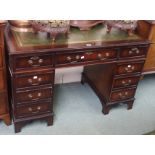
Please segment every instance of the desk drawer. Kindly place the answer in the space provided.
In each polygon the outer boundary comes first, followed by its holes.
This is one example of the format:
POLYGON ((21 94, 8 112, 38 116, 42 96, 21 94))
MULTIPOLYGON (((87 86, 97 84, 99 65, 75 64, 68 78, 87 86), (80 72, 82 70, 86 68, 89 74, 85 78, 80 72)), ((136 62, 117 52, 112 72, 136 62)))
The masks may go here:
POLYGON ((5 88, 4 81, 4 74, 3 70, 0 70, 0 90, 3 90, 5 88))
POLYGON ((3 49, 0 45, 0 67, 4 66, 3 65, 3 57, 2 53, 3 51, 2 52, 3 49))
POLYGON ((118 88, 130 86, 136 86, 137 85, 140 78, 140 76, 132 76, 132 77, 118 78, 114 79, 113 88, 118 88))
POLYGON ((60 65, 63 64, 74 64, 82 62, 86 62, 97 61, 101 60, 99 61, 105 60, 105 61, 109 59, 116 59, 117 57, 117 53, 116 51, 112 49, 113 50, 93 51, 83 52, 73 53, 57 54, 56 57, 56 64, 60 65))
POLYGON ((136 88, 132 88, 128 89, 122 89, 117 91, 113 91, 111 94, 110 100, 113 101, 125 100, 126 99, 133 98, 136 90, 136 88))
POLYGON ((120 58, 134 57, 135 58, 137 56, 141 57, 145 57, 147 51, 147 47, 128 47, 130 48, 125 48, 121 50, 120 54, 120 58))
POLYGON ((20 91, 16 92, 16 100, 17 104, 22 104, 22 102, 39 101, 37 100, 51 98, 52 96, 52 88, 43 88, 45 89, 41 88, 43 89, 28 90, 24 91, 20 91))
POLYGON ((26 69, 38 68, 42 67, 53 66, 53 57, 50 55, 33 55, 31 56, 20 57, 16 57, 15 61, 14 59, 15 66, 14 64, 15 70, 26 69))
POLYGON ((36 73, 35 71, 35 74, 20 74, 16 75, 16 77, 14 79, 15 87, 17 88, 21 88, 35 86, 39 86, 47 84, 49 84, 53 85, 54 81, 54 71, 52 72, 40 72, 36 73))
POLYGON ((140 62, 136 63, 132 62, 133 63, 130 62, 128 63, 122 64, 118 64, 116 70, 116 74, 118 75, 123 74, 138 73, 139 71, 139 74, 142 70, 144 63, 145 62, 140 62))
POLYGON ((29 105, 16 107, 14 110, 16 118, 27 117, 35 115, 35 116, 41 114, 49 112, 52 112, 52 106, 51 102, 47 101, 43 101, 42 103, 33 104, 29 105))

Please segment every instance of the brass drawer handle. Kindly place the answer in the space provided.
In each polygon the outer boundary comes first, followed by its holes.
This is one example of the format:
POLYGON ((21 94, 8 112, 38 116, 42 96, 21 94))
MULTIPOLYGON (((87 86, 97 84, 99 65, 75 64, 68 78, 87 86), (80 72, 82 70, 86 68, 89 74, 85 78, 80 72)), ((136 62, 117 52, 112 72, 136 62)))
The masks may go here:
POLYGON ((126 91, 127 92, 121 93, 118 94, 121 99, 123 99, 127 97, 128 96, 128 92, 126 91))
POLYGON ((37 76, 33 76, 32 79, 31 78, 28 79, 28 83, 32 85, 39 85, 40 83, 38 83, 42 81, 42 78, 37 76), (34 80, 35 80, 35 81, 34 80), (34 81, 34 82, 33 81, 34 81))
POLYGON ((103 55, 100 53, 98 53, 98 58, 102 60, 104 60, 110 56, 110 54, 111 53, 107 52, 106 51, 105 56, 104 58, 103 55))
POLYGON ((129 54, 139 54, 140 52, 141 51, 137 48, 132 48, 129 52, 129 54))
POLYGON ((30 108, 29 106, 28 111, 34 114, 40 112, 41 108, 42 110, 41 106, 37 106, 36 110, 34 112, 31 106, 30 108))
POLYGON ((81 60, 85 58, 82 54, 82 56, 78 55, 76 55, 75 58, 77 60, 81 60))
POLYGON ((81 59, 80 58, 79 54, 78 56, 77 54, 75 58, 77 59, 75 60, 77 60, 81 59))
POLYGON ((90 51, 85 53, 86 55, 90 55, 94 53, 93 51, 90 51))
POLYGON ((29 106, 28 111, 32 112, 32 108, 30 107, 29 106))
POLYGON ((38 56, 34 56, 30 58, 30 60, 34 60, 35 61, 39 59, 39 57, 38 56))
POLYGON ((28 83, 32 84, 33 80, 32 82, 32 79, 28 79, 28 83))
POLYGON ((75 57, 75 61, 72 61, 72 60, 71 56, 67 56, 66 59, 68 62, 73 63, 77 63, 79 59, 80 60, 82 60, 86 57, 78 55, 77 55, 75 57))
POLYGON ((28 64, 33 65, 33 60, 29 59, 31 60, 28 60, 28 64))
POLYGON ((125 86, 127 86, 131 84, 132 80, 130 78, 128 81, 122 80, 122 84, 125 86))
POLYGON ((39 59, 38 62, 39 64, 43 63, 43 59, 39 59))
POLYGON ((38 105, 37 110, 41 110, 41 106, 39 106, 38 105))
POLYGON ((105 57, 109 57, 110 55, 111 54, 107 52, 105 55, 107 56, 105 57))
POLYGON ((97 55, 100 60, 105 60, 106 58, 101 55, 103 54, 100 53, 97 55))
POLYGON ((135 66, 133 65, 127 65, 127 67, 125 67, 125 71, 129 73, 129 72, 133 72, 135 70, 135 66))
POLYGON ((41 82, 42 80, 42 78, 40 76, 38 79, 38 82, 41 82))
POLYGON ((100 52, 98 55, 98 58, 102 59, 100 58, 102 58, 102 54, 100 52))
POLYGON ((35 56, 31 57, 28 61, 28 63, 31 65, 33 65, 34 61, 38 60, 40 58, 38 56, 35 56))
POLYGON ((33 100, 37 100, 40 99, 41 95, 42 97, 42 93, 40 92, 37 94, 38 98, 33 98, 33 95, 32 94, 28 94, 28 97, 33 100))
POLYGON ((34 67, 40 66, 43 62, 43 59, 42 59, 37 56, 33 56, 35 57, 31 57, 28 61, 28 64, 34 67), (38 64, 37 65, 37 63, 38 63, 38 64))
POLYGON ((72 60, 71 56, 68 56, 66 57, 67 61, 71 61, 72 60))
POLYGON ((32 94, 28 94, 29 99, 30 98, 33 98, 33 95, 32 94))
POLYGON ((36 95, 39 97, 43 96, 42 95, 42 93, 40 92, 36 95))

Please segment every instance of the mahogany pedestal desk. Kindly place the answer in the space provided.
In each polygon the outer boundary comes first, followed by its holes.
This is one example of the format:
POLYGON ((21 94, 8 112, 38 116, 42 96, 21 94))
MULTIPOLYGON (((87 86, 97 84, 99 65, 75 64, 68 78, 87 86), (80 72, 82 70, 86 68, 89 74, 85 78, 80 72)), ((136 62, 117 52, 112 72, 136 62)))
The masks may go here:
POLYGON ((97 25, 97 26, 88 31, 81 31, 77 28, 71 28, 71 29, 67 39, 63 36, 58 37, 55 43, 51 44, 51 39, 47 37, 46 33, 31 33, 33 32, 22 33, 13 31, 11 32, 8 26, 5 36, 7 46, 8 62, 8 68, 10 73, 11 87, 12 88, 11 97, 12 112, 15 128, 15 132, 20 132, 22 126, 28 121, 38 119, 45 119, 50 126, 53 122, 53 106, 54 83, 55 69, 62 67, 84 66, 84 70, 82 74, 82 83, 87 82, 95 92, 99 98, 103 107, 102 111, 104 114, 108 114, 111 107, 116 104, 122 103, 126 104, 128 109, 132 108, 137 85, 139 81, 146 56, 149 43, 149 41, 143 39, 137 34, 130 36, 123 31, 113 29, 110 34, 106 34, 106 28, 102 25, 97 25))

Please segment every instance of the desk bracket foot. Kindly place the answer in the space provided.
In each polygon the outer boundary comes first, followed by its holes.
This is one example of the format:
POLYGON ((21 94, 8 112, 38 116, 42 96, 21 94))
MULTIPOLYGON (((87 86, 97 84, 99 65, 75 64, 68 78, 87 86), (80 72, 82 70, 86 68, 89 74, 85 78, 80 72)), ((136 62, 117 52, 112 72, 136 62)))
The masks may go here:
POLYGON ((22 124, 23 123, 14 123, 15 134, 16 133, 17 133, 21 132, 22 124))
POLYGON ((127 102, 127 108, 128 110, 132 109, 133 105, 133 102, 135 101, 131 101, 127 102))
POLYGON ((103 106, 102 112, 104 113, 102 114, 106 114, 104 115, 109 114, 110 108, 109 106, 103 106))
POLYGON ((47 126, 49 126, 53 125, 53 117, 48 117, 46 118, 47 124, 47 126))

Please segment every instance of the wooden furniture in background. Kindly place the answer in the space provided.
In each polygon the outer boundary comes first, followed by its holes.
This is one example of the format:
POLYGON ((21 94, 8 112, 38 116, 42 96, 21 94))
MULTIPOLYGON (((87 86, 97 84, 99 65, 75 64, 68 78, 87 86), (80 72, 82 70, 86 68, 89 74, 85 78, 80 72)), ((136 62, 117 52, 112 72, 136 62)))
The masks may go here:
POLYGON ((19 132, 24 124, 32 120, 39 119, 43 119, 47 121, 49 126, 53 124, 53 101, 55 69, 58 68, 63 67, 84 66, 84 70, 81 83, 88 82, 96 93, 100 100, 102 105, 102 110, 104 114, 108 114, 113 105, 124 103, 130 109, 132 108, 135 94, 138 82, 139 81, 149 45, 149 41, 136 34, 129 36, 126 32, 116 29, 113 34, 113 31, 107 36, 106 28, 102 24, 94 27, 91 30, 83 32, 76 28, 71 28, 68 38, 62 37, 57 38, 54 44, 51 47, 51 39, 47 37, 46 33, 38 34, 30 32, 26 33, 22 33, 9 30, 9 25, 5 34, 8 59, 8 66, 10 74, 9 78, 10 78, 12 90, 11 91, 11 98, 12 112, 15 129, 15 132, 19 132))
POLYGON ((0 21, 0 119, 2 119, 5 123, 6 125, 10 125, 11 123, 9 112, 8 99, 7 87, 6 78, 6 70, 5 57, 4 40, 4 32, 5 24, 7 24, 3 21, 0 21))
POLYGON ((147 56, 143 70, 143 73, 144 75, 147 74, 155 73, 155 21, 151 21, 141 20, 142 21, 138 21, 138 33, 142 34, 140 35, 149 40, 150 40, 151 44, 148 50, 148 52, 147 56))

